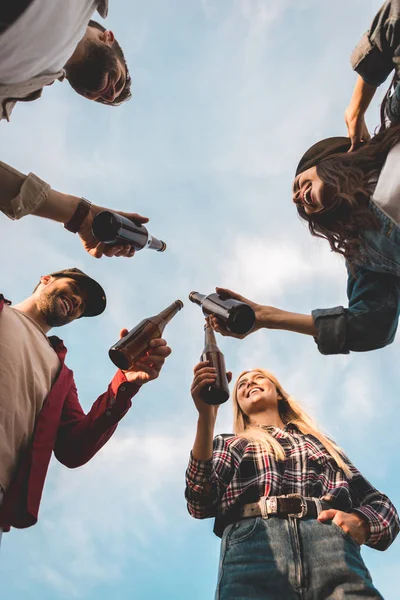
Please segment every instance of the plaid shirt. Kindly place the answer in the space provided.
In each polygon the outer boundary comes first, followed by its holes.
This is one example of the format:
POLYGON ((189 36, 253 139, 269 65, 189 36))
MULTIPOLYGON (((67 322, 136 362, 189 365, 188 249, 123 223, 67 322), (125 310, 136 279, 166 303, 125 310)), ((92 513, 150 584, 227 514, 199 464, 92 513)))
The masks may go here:
POLYGON ((352 472, 352 477, 348 479, 318 439, 311 435, 303 435, 295 424, 287 424, 283 430, 275 427, 267 427, 268 431, 277 439, 284 449, 287 458, 282 462, 269 455, 258 445, 230 434, 217 435, 214 440, 213 458, 208 461, 197 460, 191 455, 186 475, 186 495, 189 513, 196 518, 216 517, 214 532, 221 536, 228 515, 232 515, 236 506, 256 501, 262 496, 278 496, 296 493, 306 497, 320 498, 328 493, 332 498, 332 507, 347 512, 359 512, 367 518, 370 526, 370 533, 366 545, 384 551, 396 537, 400 526, 397 511, 389 499, 374 488, 348 460, 344 457, 352 472))

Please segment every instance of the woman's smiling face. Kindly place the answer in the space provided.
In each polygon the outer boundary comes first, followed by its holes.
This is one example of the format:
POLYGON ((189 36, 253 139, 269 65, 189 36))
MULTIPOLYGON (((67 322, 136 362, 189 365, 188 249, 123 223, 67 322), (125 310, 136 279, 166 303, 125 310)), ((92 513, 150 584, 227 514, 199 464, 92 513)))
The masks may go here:
POLYGON ((301 205, 307 214, 312 214, 321 211, 324 207, 324 191, 326 195, 325 185, 318 175, 316 166, 314 166, 296 176, 293 185, 293 202, 297 205, 301 205))
POLYGON ((264 408, 278 403, 278 394, 275 384, 260 371, 251 371, 242 375, 237 383, 236 390, 237 401, 242 411, 248 416, 253 412, 258 412, 264 408))

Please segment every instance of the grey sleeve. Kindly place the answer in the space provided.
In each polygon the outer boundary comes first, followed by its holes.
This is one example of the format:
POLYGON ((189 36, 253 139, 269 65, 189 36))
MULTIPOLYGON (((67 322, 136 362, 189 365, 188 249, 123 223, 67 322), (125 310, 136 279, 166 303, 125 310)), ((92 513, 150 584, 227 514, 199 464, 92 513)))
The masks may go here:
POLYGON ((376 87, 383 83, 394 68, 400 69, 400 0, 387 0, 383 5, 374 18, 369 31, 365 33, 351 55, 351 63, 353 68, 362 78, 367 83, 376 87))

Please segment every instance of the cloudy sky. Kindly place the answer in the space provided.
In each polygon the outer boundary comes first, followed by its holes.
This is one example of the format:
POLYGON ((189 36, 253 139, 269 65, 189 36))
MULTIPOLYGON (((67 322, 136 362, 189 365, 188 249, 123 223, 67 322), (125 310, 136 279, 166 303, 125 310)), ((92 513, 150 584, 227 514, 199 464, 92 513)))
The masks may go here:
MULTIPOLYGON (((103 206, 135 211, 150 217, 149 231, 168 242, 167 253, 142 252, 132 259, 93 259, 82 251, 79 240, 60 226, 31 216, 15 224, 3 217, 0 222, 3 251, 2 292, 16 303, 27 295, 42 274, 70 266, 80 267, 103 283, 109 298, 107 313, 96 319, 77 322, 58 332, 69 348, 67 363, 74 371, 82 404, 87 410, 107 385, 114 371, 106 353, 122 326, 128 328, 180 297, 186 305, 164 332, 173 350, 159 379, 143 388, 109 444, 86 466, 73 472, 52 461, 37 526, 5 535, 1 547, 0 578, 8 600, 188 600, 205 600, 214 596, 220 542, 212 533, 212 520, 196 521, 188 516, 184 499, 184 474, 197 420, 189 392, 192 372, 203 346, 203 324, 200 309, 186 300, 190 290, 210 293, 216 285, 226 286, 262 303, 302 312, 346 303, 346 274, 342 259, 329 253, 325 243, 312 239, 291 205, 292 176, 299 157, 307 147, 322 137, 345 134, 343 116, 356 78, 349 65, 350 52, 381 4, 376 0, 323 2, 312 0, 112 0, 106 25, 114 30, 126 54, 133 78, 133 100, 119 109, 96 105, 77 96, 65 82, 46 89, 40 101, 16 107, 10 124, 1 123, 1 158, 24 172, 33 171, 62 191, 84 196, 103 206)), ((397 456, 398 342, 374 353, 327 357, 320 355, 312 339, 289 333, 262 331, 242 341, 225 338, 219 342, 232 372, 259 366, 269 368, 346 451, 365 476, 400 505, 397 456)), ((394 573, 400 569, 400 546, 396 543, 386 552, 362 550, 377 587, 387 600, 399 598, 394 573)), ((231 432, 231 408, 229 402, 220 409, 217 431, 231 432)), ((378 125, 379 97, 374 100, 367 120, 371 132, 378 125)))

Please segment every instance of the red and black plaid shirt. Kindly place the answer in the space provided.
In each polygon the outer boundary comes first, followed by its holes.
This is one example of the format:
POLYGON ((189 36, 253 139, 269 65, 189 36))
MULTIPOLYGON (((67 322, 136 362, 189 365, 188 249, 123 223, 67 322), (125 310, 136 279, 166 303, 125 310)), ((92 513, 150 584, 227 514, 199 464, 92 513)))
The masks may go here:
POLYGON ((286 460, 280 461, 269 455, 258 445, 230 434, 217 435, 214 440, 213 457, 210 461, 197 460, 191 455, 186 475, 186 496, 189 513, 196 518, 216 517, 215 533, 221 535, 225 518, 236 506, 256 501, 262 496, 278 496, 296 493, 306 497, 320 498, 328 494, 333 497, 332 506, 338 510, 360 512, 369 520, 370 534, 366 544, 382 551, 392 543, 399 531, 399 518, 395 508, 387 496, 376 490, 351 463, 345 456, 344 459, 351 469, 352 477, 347 477, 317 438, 302 434, 294 424, 288 424, 283 430, 275 427, 268 427, 269 432, 279 441, 285 452, 286 460))

